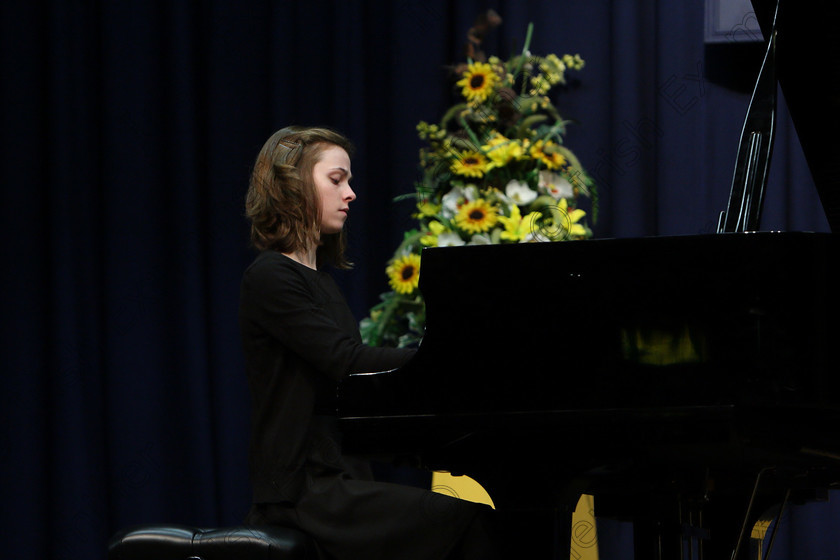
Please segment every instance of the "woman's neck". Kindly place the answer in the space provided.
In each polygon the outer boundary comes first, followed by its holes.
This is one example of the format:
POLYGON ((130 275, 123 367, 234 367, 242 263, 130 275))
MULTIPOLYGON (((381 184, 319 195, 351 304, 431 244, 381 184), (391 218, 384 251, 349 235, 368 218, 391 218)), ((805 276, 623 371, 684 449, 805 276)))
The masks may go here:
POLYGON ((282 253, 289 258, 297 262, 314 270, 317 270, 317 258, 316 251, 297 251, 282 253))

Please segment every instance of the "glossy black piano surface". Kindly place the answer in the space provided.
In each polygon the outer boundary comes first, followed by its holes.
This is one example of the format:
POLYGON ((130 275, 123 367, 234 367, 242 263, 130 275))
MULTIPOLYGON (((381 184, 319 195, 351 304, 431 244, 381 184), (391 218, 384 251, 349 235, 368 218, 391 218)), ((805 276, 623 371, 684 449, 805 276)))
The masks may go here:
POLYGON ((393 394, 391 399, 357 405, 349 394, 343 395, 342 416, 353 416, 361 405, 365 415, 520 411, 677 405, 796 404, 820 405, 837 403, 838 372, 834 324, 840 295, 836 274, 837 241, 831 234, 757 233, 661 238, 596 240, 567 243, 441 248, 424 251, 421 289, 427 302, 427 332, 416 358, 395 376, 404 394, 393 394), (547 295, 534 304, 534 291, 547 295), (423 390, 433 384, 433 394, 423 390))
POLYGON ((398 371, 370 376, 352 376, 341 387, 340 412, 346 426, 402 417, 417 422, 440 422, 446 416, 518 416, 529 414, 590 417, 610 410, 616 418, 658 409, 709 411, 730 411, 737 407, 759 410, 771 407, 807 414, 840 407, 840 356, 837 351, 838 281, 838 241, 832 234, 756 233, 663 238, 598 240, 561 243, 428 249, 424 252, 421 289, 427 302, 427 333, 414 359, 398 371), (549 295, 536 306, 528 295, 536 290, 549 295))
POLYGON ((724 505, 734 497, 744 508, 756 474, 765 467, 777 467, 778 487, 792 486, 809 496, 840 481, 840 442, 835 429, 840 419, 840 355, 838 351, 838 240, 833 234, 756 233, 637 239, 615 239, 560 243, 427 249, 423 254, 421 288, 427 303, 427 333, 414 359, 396 371, 348 377, 340 389, 339 408, 347 451, 412 459, 424 467, 471 475, 487 488, 499 508, 550 508, 575 502, 579 493, 595 493, 601 511, 628 518, 641 512, 640 501, 676 493, 709 498, 708 485, 714 483, 724 505), (549 295, 535 307, 529 294, 536 290, 549 295))

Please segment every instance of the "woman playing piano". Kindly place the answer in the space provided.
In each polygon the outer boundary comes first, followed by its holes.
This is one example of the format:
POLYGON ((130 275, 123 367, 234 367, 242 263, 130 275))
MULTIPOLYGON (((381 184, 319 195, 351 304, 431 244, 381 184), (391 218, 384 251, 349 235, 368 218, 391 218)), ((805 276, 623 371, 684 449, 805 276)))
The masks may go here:
POLYGON ((348 140, 336 132, 321 128, 287 127, 270 136, 256 159, 246 199, 246 212, 251 224, 251 242, 260 252, 244 274, 241 286, 240 325, 253 407, 250 458, 254 502, 246 520, 249 524, 276 524, 294 527, 314 537, 322 558, 357 560, 492 558, 485 507, 413 487, 374 481, 367 463, 342 454, 334 401, 338 381, 349 373, 386 370, 400 366, 412 356, 412 350, 367 347, 361 342, 356 321, 325 266, 345 267, 343 226, 355 194, 350 186, 352 149, 348 140))

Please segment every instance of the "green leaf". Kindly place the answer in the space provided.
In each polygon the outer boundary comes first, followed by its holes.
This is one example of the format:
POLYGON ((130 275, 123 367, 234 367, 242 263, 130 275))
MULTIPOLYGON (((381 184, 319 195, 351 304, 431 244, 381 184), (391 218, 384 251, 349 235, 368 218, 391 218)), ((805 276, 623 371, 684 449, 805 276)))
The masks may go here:
POLYGON ((440 122, 440 127, 445 130, 449 129, 448 128, 449 122, 467 108, 467 103, 461 103, 453 106, 445 113, 440 122))
POLYGON ((540 114, 535 114, 524 118, 518 126, 516 135, 519 137, 525 137, 528 130, 537 124, 544 121, 548 118, 546 115, 540 114))

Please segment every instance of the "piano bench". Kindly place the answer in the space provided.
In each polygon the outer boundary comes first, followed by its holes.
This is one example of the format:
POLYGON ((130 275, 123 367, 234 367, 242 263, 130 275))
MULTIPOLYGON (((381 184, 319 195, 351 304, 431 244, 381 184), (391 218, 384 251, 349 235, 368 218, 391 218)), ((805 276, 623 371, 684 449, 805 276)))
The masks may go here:
POLYGON ((307 560, 315 557, 314 545, 308 536, 294 529, 276 526, 237 526, 224 528, 204 529, 180 525, 141 525, 122 530, 113 536, 108 543, 108 560, 186 560, 191 559, 212 560, 307 560))

